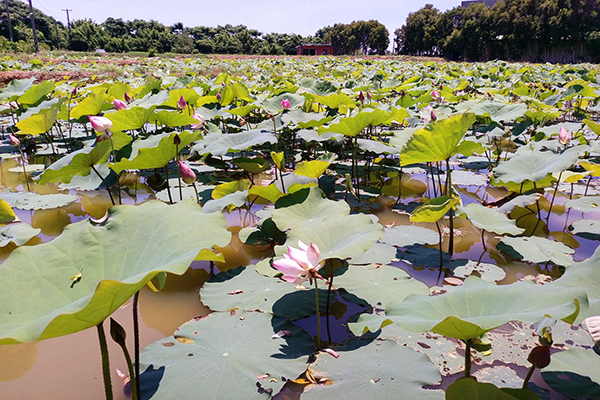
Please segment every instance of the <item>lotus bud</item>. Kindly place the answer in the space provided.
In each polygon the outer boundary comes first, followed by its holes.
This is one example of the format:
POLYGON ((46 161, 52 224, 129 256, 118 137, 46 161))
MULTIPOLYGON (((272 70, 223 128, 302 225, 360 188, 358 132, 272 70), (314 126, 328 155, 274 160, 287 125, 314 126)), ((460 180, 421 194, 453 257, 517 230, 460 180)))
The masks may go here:
POLYGON ((568 145, 571 139, 571 135, 567 130, 562 127, 561 126, 560 131, 558 137, 559 143, 563 145, 568 145))
POLYGON ((71 92, 71 93, 73 96, 76 95, 77 91, 77 87, 74 87, 71 92))
POLYGON ((360 91, 358 96, 358 100, 362 103, 364 103, 365 99, 365 97, 362 91, 360 91))
POLYGON ((181 144, 181 140, 178 134, 175 134, 174 138, 173 139, 174 144, 177 146, 179 146, 181 144))
POLYGON ((8 103, 9 106, 11 110, 15 111, 19 109, 19 105, 16 101, 12 101, 8 103))
POLYGON ((115 98, 113 102, 115 110, 122 110, 127 108, 127 103, 124 101, 116 99, 115 98))
POLYGON ((177 108, 181 110, 185 109, 187 106, 187 104, 183 96, 181 96, 177 103, 177 108))
POLYGON ((287 99, 283 99, 281 102, 281 107, 285 110, 289 110, 291 109, 291 105, 289 100, 287 99))
POLYGON ((93 129, 95 129, 98 133, 102 133, 112 128, 113 124, 111 120, 105 117, 101 116, 88 116, 88 117, 93 129))
POLYGON ((550 363, 551 358, 550 357, 550 346, 538 346, 531 350, 527 360, 535 366, 536 368, 541 369, 547 367, 550 363))
POLYGON ((216 97, 217 101, 218 101, 220 102, 222 97, 220 92, 219 91, 216 95, 216 97))
POLYGON ((196 175, 194 171, 187 165, 180 161, 178 163, 181 176, 182 180, 187 184, 191 184, 195 183, 196 179, 196 175))
POLYGON ((400 93, 401 98, 402 97, 405 97, 406 95, 405 89, 404 91, 403 89, 400 93))
POLYGON ((429 112, 430 119, 432 122, 437 120, 437 117, 433 109, 429 104, 424 110, 427 112, 429 112))
POLYGON ((202 127, 205 123, 205 118, 200 114, 196 113, 191 117, 197 120, 199 122, 196 124, 192 124, 190 125, 192 129, 201 129, 202 127))
POLYGON ((11 134, 9 134, 9 138, 12 145, 16 147, 19 147, 20 143, 20 140, 15 136, 11 134))
POLYGON ((99 143, 106 140, 110 139, 112 137, 112 133, 109 131, 107 131, 101 135, 97 137, 97 142, 99 143))
POLYGON ((441 98, 441 96, 437 91, 433 90, 432 91, 431 93, 432 99, 437 100, 441 98))
POLYGON ((132 100, 130 96, 129 96, 127 92, 125 92, 124 95, 124 100, 128 103, 130 103, 132 100))
POLYGON ((372 99, 372 94, 368 91, 367 90, 366 95, 367 99, 370 100, 372 99))

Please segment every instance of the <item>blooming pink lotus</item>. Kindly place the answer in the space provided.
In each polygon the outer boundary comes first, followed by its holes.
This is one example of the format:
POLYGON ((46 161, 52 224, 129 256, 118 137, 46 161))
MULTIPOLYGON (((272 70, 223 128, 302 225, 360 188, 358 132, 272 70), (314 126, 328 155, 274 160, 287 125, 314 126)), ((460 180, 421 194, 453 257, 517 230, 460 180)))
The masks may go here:
POLYGON ((312 285, 313 278, 319 278, 324 279, 317 273, 323 266, 325 262, 320 260, 320 251, 317 245, 312 242, 308 245, 304 244, 301 240, 298 244, 299 249, 288 246, 288 254, 283 254, 283 258, 278 260, 273 261, 273 266, 283 273, 282 279, 289 282, 298 284, 309 280, 312 285))
POLYGON ((15 136, 11 134, 9 134, 9 138, 11 143, 13 146, 18 147, 20 144, 20 140, 15 136))
POLYGON ((561 127, 560 130, 558 137, 558 140, 560 144, 565 145, 569 144, 571 140, 571 135, 565 128, 561 127))
POLYGON ((196 113, 191 117, 197 120, 199 122, 196 124, 192 124, 190 125, 192 129, 201 129, 205 123, 205 118, 200 114, 196 113))
POLYGON ((438 92, 434 90, 433 89, 431 93, 432 99, 437 100, 441 98, 440 92, 439 94, 438 92))
POLYGON ((185 109, 187 106, 187 104, 183 96, 181 96, 177 103, 177 108, 181 110, 185 109))
POLYGON ((127 107, 127 103, 124 101, 116 99, 115 98, 113 102, 115 110, 119 110, 126 109, 127 107))
POLYGON ((92 126, 98 133, 102 133, 112 128, 113 124, 111 120, 105 117, 101 116, 88 116, 90 122, 92 126))
POLYGON ((186 184, 194 184, 196 180, 196 175, 194 171, 186 164, 181 161, 178 162, 181 178, 186 184))
POLYGON ((290 110, 291 108, 291 104, 289 100, 288 99, 284 99, 281 101, 281 105, 284 110, 290 110))

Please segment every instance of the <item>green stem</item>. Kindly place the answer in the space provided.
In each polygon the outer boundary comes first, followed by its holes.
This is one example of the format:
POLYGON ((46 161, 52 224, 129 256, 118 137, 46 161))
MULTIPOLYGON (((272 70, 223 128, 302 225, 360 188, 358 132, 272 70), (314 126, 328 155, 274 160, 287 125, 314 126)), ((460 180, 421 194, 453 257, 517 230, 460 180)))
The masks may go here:
POLYGON ((178 162, 179 160, 179 154, 178 145, 176 145, 176 155, 175 160, 177 168, 178 178, 178 185, 179 189, 180 201, 182 201, 183 200, 182 195, 182 188, 181 177, 181 173, 178 162))
POLYGON ((25 158, 23 153, 19 145, 18 147, 17 145, 20 154, 21 156, 22 167, 23 169, 25 181, 28 193, 30 190, 31 192, 28 180, 28 177, 25 164, 25 158))
POLYGON ((546 221, 547 225, 549 223, 549 219, 552 212, 552 209, 553 205, 559 186, 562 175, 562 172, 560 172, 556 185, 550 204, 546 221))
POLYGON ((192 183, 192 185, 194 189, 198 205, 199 204, 200 204, 199 194, 197 188, 195 184, 195 183, 196 182, 192 183))
POLYGON ((532 365, 529 370, 524 380, 522 388, 525 389, 526 389, 529 382, 532 376, 536 366, 532 365))
POLYGON ((103 326, 104 321, 97 325, 98 335, 102 358, 102 365, 105 394, 107 400, 112 400, 113 398, 110 369, 108 348, 105 333, 103 326))
POLYGON ((320 314, 319 305, 318 286, 317 279, 316 277, 314 278, 315 282, 315 295, 316 303, 317 325, 317 347, 319 351, 321 348, 321 325, 320 314))
POLYGON ((466 340, 465 343, 466 347, 465 352, 465 375, 464 375, 467 379, 471 376, 470 370, 471 372, 471 346, 469 340, 466 340))
POLYGON ((92 164, 91 168, 97 175, 105 186, 110 198, 112 205, 116 205, 109 186, 102 175, 98 172, 96 168, 92 164))
POLYGON ((141 396, 140 375, 140 342, 139 319, 138 311, 139 297, 139 291, 134 295, 133 302, 134 346, 135 372, 130 371, 131 382, 132 390, 133 395, 133 387, 135 382, 135 387, 138 398, 141 396))
MULTIPOLYGON (((117 162, 116 153, 114 148, 114 144, 112 136, 112 133, 109 138, 111 146, 112 151, 113 161, 115 163, 117 162)), ((120 187, 119 181, 120 173, 119 176, 117 179, 117 191, 119 202, 119 204, 122 204, 121 192, 120 187)))
POLYGON ((439 223, 439 221, 436 221, 436 226, 438 231, 439 237, 439 243, 440 263, 440 272, 443 267, 443 248, 442 250, 443 242, 443 237, 439 223))
POLYGON ((334 274, 333 266, 331 262, 327 261, 328 265, 328 271, 330 278, 329 277, 329 282, 327 294, 326 319, 326 326, 328 337, 328 341, 330 345, 332 341, 329 318, 330 314, 330 298, 333 284, 334 274))
POLYGON ((167 191, 169 199, 170 204, 173 204, 172 195, 171 195, 169 179, 168 167, 166 164, 164 168, 165 174, 165 178, 167 186, 167 191))
MULTIPOLYGON (((454 240, 454 210, 452 207, 449 212, 450 212, 449 217, 449 230, 450 228, 449 237, 449 247, 448 251, 451 258, 453 256, 454 240)), ((451 171, 449 162, 449 158, 446 159, 447 179, 447 185, 446 196, 452 196, 452 190, 451 171)))

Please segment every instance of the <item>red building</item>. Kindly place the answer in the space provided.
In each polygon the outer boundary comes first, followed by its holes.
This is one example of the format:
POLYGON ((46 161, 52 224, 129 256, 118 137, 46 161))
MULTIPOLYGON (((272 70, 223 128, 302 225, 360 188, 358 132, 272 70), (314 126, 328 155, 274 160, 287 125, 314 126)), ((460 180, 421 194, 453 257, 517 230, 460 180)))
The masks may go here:
POLYGON ((334 49, 331 44, 316 44, 304 43, 296 47, 297 55, 313 56, 316 55, 334 55, 334 49))

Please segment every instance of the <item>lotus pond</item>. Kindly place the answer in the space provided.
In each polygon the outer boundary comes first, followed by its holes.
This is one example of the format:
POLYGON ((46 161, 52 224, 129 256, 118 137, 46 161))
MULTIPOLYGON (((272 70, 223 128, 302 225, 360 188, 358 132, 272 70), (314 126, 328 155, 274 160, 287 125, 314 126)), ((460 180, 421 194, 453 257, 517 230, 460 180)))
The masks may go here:
POLYGON ((600 253, 597 249, 600 238, 600 88, 598 66, 431 63, 376 58, 182 59, 134 59, 109 72, 100 61, 66 58, 42 60, 2 59, 4 70, 33 71, 33 77, 13 80, 0 91, 1 162, 0 223, 0 397, 10 399, 48 398, 223 399, 600 399, 600 253), (38 75, 61 77, 56 80, 35 80, 38 75))

